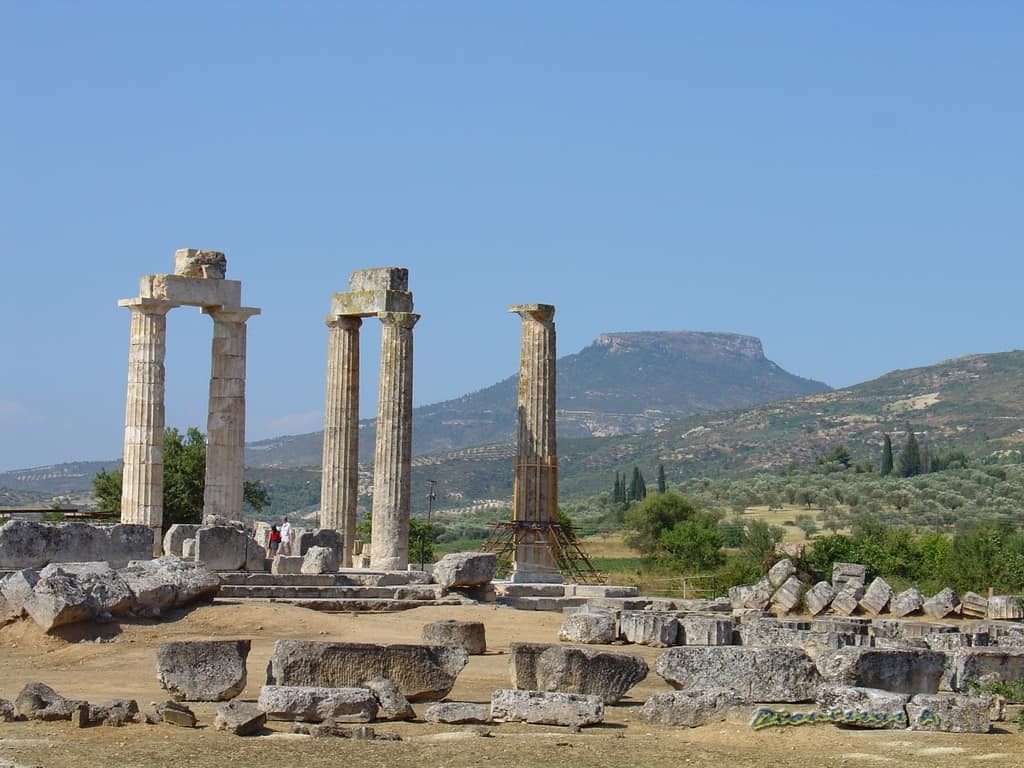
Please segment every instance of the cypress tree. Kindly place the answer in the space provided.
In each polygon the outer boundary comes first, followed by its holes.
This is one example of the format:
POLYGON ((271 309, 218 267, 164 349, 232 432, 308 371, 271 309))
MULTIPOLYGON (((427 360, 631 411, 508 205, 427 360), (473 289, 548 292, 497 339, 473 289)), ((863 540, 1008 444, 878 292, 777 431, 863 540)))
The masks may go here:
POLYGON ((657 481, 658 493, 666 493, 667 487, 663 464, 658 464, 657 481))
POLYGON ((887 434, 884 434, 884 441, 880 469, 880 476, 887 476, 891 474, 893 470, 893 457, 891 437, 887 434))
POLYGON ((634 466, 633 473, 629 488, 629 499, 639 501, 645 498, 646 494, 646 487, 644 479, 638 467, 634 466))
POLYGON ((620 478, 620 474, 616 470, 615 476, 615 480, 613 492, 613 501, 620 504, 623 500, 623 492, 622 483, 620 478))
POLYGON ((921 473, 921 462, 920 449, 916 438, 912 430, 908 426, 907 433, 907 441, 900 453, 899 458, 900 477, 909 477, 917 475, 921 473))

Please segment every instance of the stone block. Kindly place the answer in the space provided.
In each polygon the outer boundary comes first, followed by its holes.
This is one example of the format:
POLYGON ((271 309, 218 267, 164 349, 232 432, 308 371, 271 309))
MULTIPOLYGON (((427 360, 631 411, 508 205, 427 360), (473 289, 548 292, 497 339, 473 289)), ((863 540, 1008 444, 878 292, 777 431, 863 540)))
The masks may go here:
POLYGON ((378 706, 377 718, 390 721, 405 721, 415 719, 415 713, 407 699, 393 682, 384 678, 376 678, 365 682, 366 686, 376 698, 378 706))
POLYGON ((893 593, 891 587, 880 577, 876 577, 867 588, 859 602, 860 608, 870 615, 877 615, 883 612, 888 605, 893 593))
POLYGON ((1024 678, 1024 649, 1017 650, 1006 648, 959 648, 951 653, 949 687, 956 692, 966 692, 970 690, 970 683, 974 682, 983 684, 1014 681, 1024 678))
POLYGON ((16 519, 12 519, 0 526, 0 570, 39 569, 50 563, 105 562, 114 568, 124 567, 132 560, 151 558, 153 551, 153 533, 147 526, 121 524, 105 527, 79 523, 46 523, 16 519))
POLYGON ((332 295, 331 308, 331 314, 335 316, 355 316, 364 317, 378 315, 388 312, 413 312, 413 298, 411 293, 406 291, 376 290, 359 290, 357 291, 337 292, 332 295))
POLYGON ((249 572, 267 572, 267 562, 266 553, 263 547, 258 544, 253 537, 247 535, 246 550, 246 557, 244 569, 249 572))
POLYGON ((0 698, 0 722, 14 722, 17 716, 14 708, 14 704, 9 700, 0 698))
POLYGON ((328 548, 332 548, 339 552, 343 550, 343 537, 341 533, 332 529, 296 530, 292 532, 298 549, 289 554, 305 555, 309 549, 315 546, 328 548))
POLYGON ((101 562, 49 564, 33 577, 23 573, 13 580, 10 590, 32 583, 31 592, 18 589, 22 610, 47 632, 67 624, 94 619, 107 621, 112 614, 126 613, 135 606, 135 596, 119 573, 101 562))
POLYGON ((988 600, 975 592, 969 591, 962 595, 961 600, 961 614, 966 618, 986 618, 988 611, 988 600))
POLYGON ((894 692, 910 694, 937 692, 943 676, 946 660, 945 654, 936 651, 880 648, 841 648, 819 653, 816 659, 816 666, 823 680, 827 683, 865 688, 875 688, 894 692))
POLYGON ((835 590, 829 582, 825 581, 820 581, 807 590, 804 596, 804 603, 808 613, 813 616, 815 616, 823 612, 831 603, 836 594, 835 590))
POLYGON ((740 641, 743 646, 758 647, 801 647, 808 638, 810 623, 792 620, 782 620, 771 618, 762 618, 755 621, 743 623, 738 630, 740 641))
POLYGON ((338 722, 370 722, 376 717, 379 703, 371 690, 361 687, 331 687, 266 685, 261 688, 258 700, 258 707, 265 712, 268 719, 297 721, 318 723, 326 720, 338 722))
POLYGON ((292 575, 301 574, 305 557, 301 555, 290 556, 282 555, 278 555, 272 560, 271 569, 271 573, 275 575, 292 575))
POLYGON ((736 700, 733 691, 725 689, 709 689, 698 691, 677 691, 652 695, 637 712, 636 718, 642 722, 665 725, 694 727, 725 720, 728 710, 736 700))
POLYGON ((239 571, 244 569, 247 557, 249 536, 243 531, 231 526, 219 525, 200 528, 196 533, 196 550, 195 559, 214 571, 239 571))
POLYGON ((161 686, 177 700, 200 701, 218 701, 229 700, 242 692, 246 684, 246 662, 251 644, 251 640, 225 640, 221 641, 178 641, 161 644, 157 650, 157 678, 161 686))
POLYGON ((625 611, 620 614, 619 622, 621 638, 627 642, 655 647, 668 647, 677 645, 680 632, 677 618, 668 614, 643 611, 625 611))
POLYGON ((278 640, 275 644, 267 675, 267 685, 332 687, 359 687, 369 680, 382 677, 391 680, 409 700, 441 699, 451 690, 457 676, 469 659, 465 648, 446 646, 320 642, 296 640, 278 640))
POLYGON ((922 607, 925 614, 932 618, 941 619, 954 613, 959 602, 959 598, 956 592, 950 588, 945 588, 931 598, 926 600, 922 607))
POLYGON ((163 553, 166 555, 174 555, 180 557, 184 557, 182 547, 185 540, 194 538, 200 526, 193 524, 174 524, 168 530, 163 539, 163 553))
POLYGON ((910 695, 872 688, 827 684, 820 686, 816 700, 817 711, 824 713, 840 712, 844 715, 842 724, 855 727, 900 729, 908 726, 905 706, 910 699, 910 695))
POLYGON ((809 656, 800 648, 753 648, 732 646, 726 647, 687 647, 668 648, 656 662, 655 671, 672 687, 681 690, 697 691, 714 688, 732 691, 739 703, 769 702, 801 702, 813 699, 820 681, 820 676, 809 656))
POLYGON ((1019 596, 996 595, 988 600, 988 609, 987 618, 1001 620, 1018 620, 1024 618, 1024 607, 1019 596))
POLYGON ((791 575, 780 585, 773 594, 770 601, 770 608, 771 612, 779 616, 787 614, 797 607, 800 601, 801 592, 803 585, 795 575, 791 575))
POLYGON ((864 564, 845 563, 837 562, 833 564, 832 583, 833 586, 838 592, 850 585, 856 584, 862 587, 866 584, 867 568, 864 564))
POLYGON ((213 280, 169 274, 144 275, 140 280, 139 298, 173 302, 180 305, 206 307, 221 307, 227 309, 238 309, 241 305, 241 282, 231 280, 213 280))
POLYGON ((849 616, 855 612, 859 606, 859 602, 864 593, 864 587, 852 581, 850 585, 839 590, 833 599, 831 605, 831 610, 838 615, 845 616, 849 616))
POLYGON ((492 553, 469 552, 447 554, 434 565, 433 578, 435 582, 446 588, 459 587, 469 587, 487 584, 493 580, 497 564, 496 555, 492 553))
POLYGON ((164 609, 184 606, 213 599, 220 590, 220 580, 216 574, 201 564, 190 563, 170 555, 159 558, 130 563, 127 567, 117 572, 135 596, 135 612, 150 616, 158 615, 164 609))
POLYGON ((924 598, 921 592, 916 587, 912 587, 899 593, 892 598, 890 602, 890 611, 891 615, 900 618, 918 613, 921 609, 924 603, 924 598))
POLYGON ((688 646, 707 645, 714 646, 733 645, 734 623, 732 619, 724 616, 693 614, 684 614, 678 618, 680 629, 680 643, 688 646))
POLYGON ((54 721, 59 720, 71 720, 74 714, 85 702, 64 698, 53 689, 41 682, 30 682, 24 686, 15 699, 14 708, 18 715, 30 720, 54 721))
POLYGON ((770 583, 766 577, 754 584, 737 586, 729 588, 729 597, 733 608, 745 608, 763 610, 767 608, 773 591, 770 583))
POLYGON ((490 722, 491 705, 459 702, 443 702, 431 706, 424 712, 424 719, 428 722, 434 722, 452 724, 485 724, 490 722))
POLYGON ((340 549, 317 546, 313 546, 306 551, 300 571, 304 574, 311 574, 336 573, 340 566, 340 549))
POLYGON ((603 612, 579 613, 566 616, 559 630, 558 637, 560 641, 590 644, 609 644, 615 640, 617 635, 615 618, 612 614, 603 612))
POLYGON ((180 727, 186 727, 195 728, 197 721, 196 716, 188 706, 175 701, 166 701, 156 705, 156 711, 158 716, 163 722, 180 727))
POLYGON ((400 267, 375 267, 355 270, 351 273, 348 286, 351 291, 375 291, 388 290, 405 292, 409 290, 408 269, 400 267))
POLYGON ((224 279, 226 275, 227 262, 225 254, 221 252, 186 248, 176 250, 174 258, 174 274, 184 277, 214 279, 224 279))
POLYGON ((190 539, 185 539, 182 543, 182 558, 188 560, 195 561, 197 552, 195 537, 190 539))
POLYGON ((491 720, 498 722, 519 722, 576 727, 601 723, 604 715, 604 704, 599 696, 542 691, 501 689, 492 692, 491 709, 491 720))
POLYGON ((630 688, 645 679, 649 665, 638 655, 604 651, 578 646, 512 642, 509 647, 511 680, 513 687, 522 690, 556 691, 578 694, 598 695, 605 703, 614 703, 626 695, 630 688))
POLYGON ((421 639, 423 643, 428 645, 455 646, 464 648, 469 655, 479 655, 486 652, 485 626, 482 622, 448 619, 434 622, 424 625, 421 631, 421 639))
POLYGON ((796 567, 789 558, 783 558, 774 564, 769 570, 767 576, 772 588, 777 589, 783 585, 786 581, 796 574, 796 567))
POLYGON ((266 713, 259 707, 251 703, 240 701, 236 699, 218 707, 213 724, 216 730, 223 730, 238 736, 249 736, 258 734, 264 727, 267 717, 266 713))
POLYGON ((910 730, 937 731, 959 733, 988 733, 991 727, 989 713, 992 701, 990 697, 975 697, 959 694, 937 695, 920 694, 913 697, 906 707, 910 730))

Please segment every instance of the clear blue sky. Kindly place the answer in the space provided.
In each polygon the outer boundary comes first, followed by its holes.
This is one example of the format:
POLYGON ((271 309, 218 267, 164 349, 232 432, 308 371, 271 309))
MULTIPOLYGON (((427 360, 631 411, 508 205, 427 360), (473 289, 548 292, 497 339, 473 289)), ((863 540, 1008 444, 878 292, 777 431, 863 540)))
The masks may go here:
MULTIPOLYGON (((322 317, 354 268, 408 266, 417 309, 415 401, 425 405, 487 386, 518 370, 519 322, 506 305, 536 301, 556 304, 560 355, 577 352, 603 331, 679 329, 730 331, 760 336, 768 356, 794 373, 842 386, 966 353, 1010 350, 1021 345, 1024 95, 1024 6, 1018 3, 546 2, 5 2, 0 25, 0 212, 0 469, 121 455, 129 314, 116 300, 137 295, 139 275, 171 271, 175 248, 197 247, 227 252, 229 277, 242 280, 244 302, 264 309, 249 325, 248 438, 256 439, 320 428, 327 338, 322 317)), ((169 316, 167 422, 205 427, 211 321, 184 307, 169 316)), ((366 416, 375 406, 377 329, 367 322, 363 342, 366 416)))

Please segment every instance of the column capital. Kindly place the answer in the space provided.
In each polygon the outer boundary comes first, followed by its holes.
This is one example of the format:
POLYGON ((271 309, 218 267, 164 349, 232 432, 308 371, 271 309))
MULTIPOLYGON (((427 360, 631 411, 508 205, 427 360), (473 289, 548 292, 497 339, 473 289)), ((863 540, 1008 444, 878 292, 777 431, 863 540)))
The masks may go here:
POLYGON ((555 312, 555 305, 536 303, 530 303, 509 306, 507 312, 519 314, 524 319, 532 319, 541 322, 548 322, 553 319, 555 312))
POLYGON ((181 305, 173 302, 162 300, 137 297, 137 298, 118 300, 118 306, 129 308, 134 312, 138 311, 146 314, 161 315, 168 313, 170 310, 181 305))
POLYGON ((356 315, 330 315, 325 318, 325 324, 330 328, 340 328, 346 330, 355 330, 361 327, 362 321, 361 317, 356 315))
POLYGON ((403 312, 380 312, 377 316, 380 321, 385 325, 391 325, 407 329, 412 329, 421 316, 419 314, 403 312))
POLYGON ((261 314, 261 308, 246 307, 226 309, 222 307, 202 307, 201 312, 210 316, 216 321, 220 322, 235 323, 243 324, 252 317, 261 314))

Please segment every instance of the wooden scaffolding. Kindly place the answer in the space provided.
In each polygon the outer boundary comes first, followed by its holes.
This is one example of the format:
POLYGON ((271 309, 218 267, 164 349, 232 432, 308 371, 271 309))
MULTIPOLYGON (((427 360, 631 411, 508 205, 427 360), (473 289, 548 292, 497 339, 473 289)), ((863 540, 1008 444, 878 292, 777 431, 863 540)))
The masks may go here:
POLYGON ((564 578, 575 583, 603 584, 605 580, 603 575, 594 567, 586 553, 580 545, 574 528, 558 522, 521 520, 495 523, 481 551, 494 553, 497 557, 499 575, 505 576, 510 572, 518 546, 528 540, 532 542, 541 541, 545 542, 564 578))

